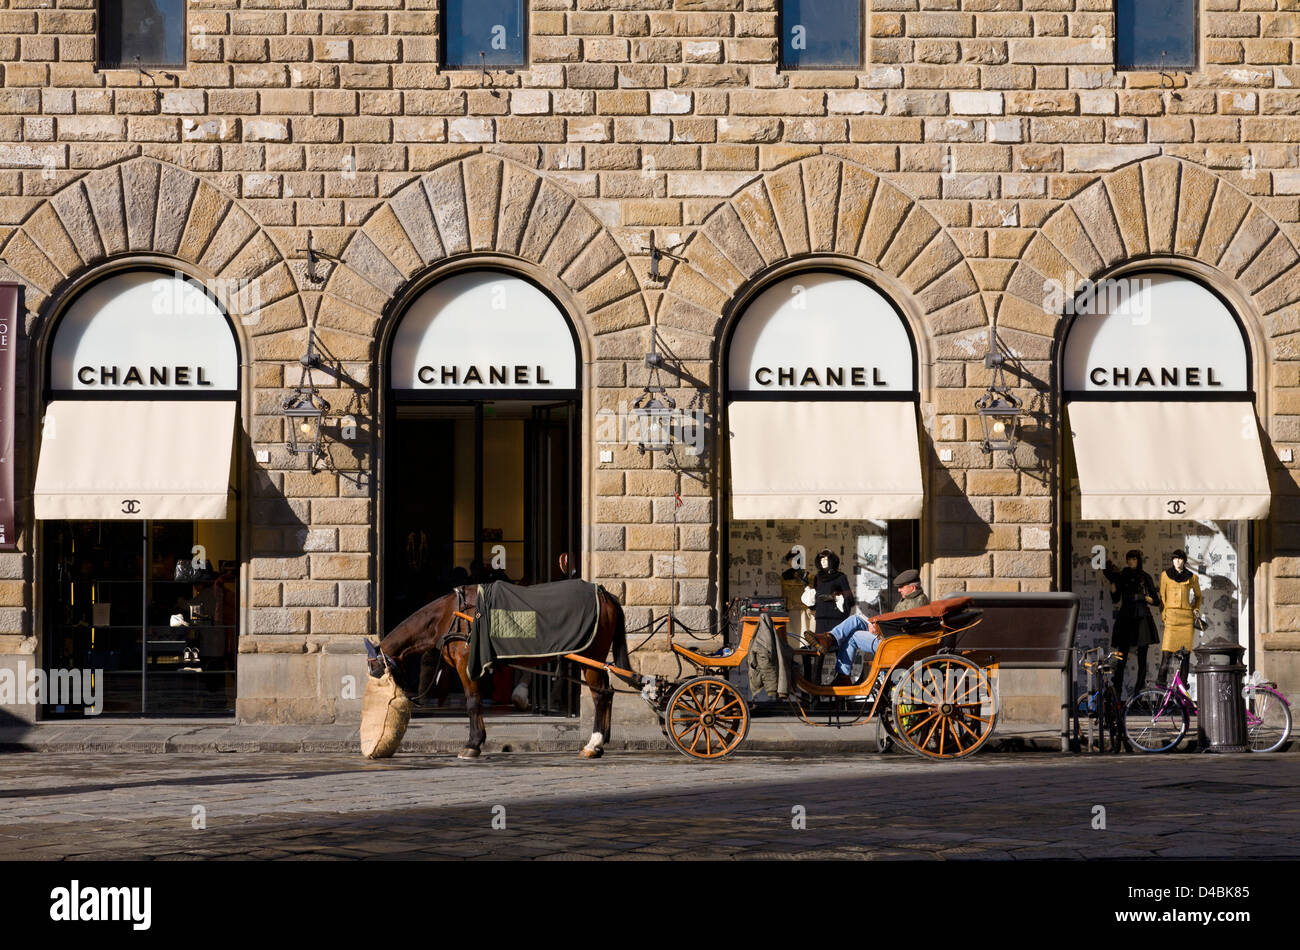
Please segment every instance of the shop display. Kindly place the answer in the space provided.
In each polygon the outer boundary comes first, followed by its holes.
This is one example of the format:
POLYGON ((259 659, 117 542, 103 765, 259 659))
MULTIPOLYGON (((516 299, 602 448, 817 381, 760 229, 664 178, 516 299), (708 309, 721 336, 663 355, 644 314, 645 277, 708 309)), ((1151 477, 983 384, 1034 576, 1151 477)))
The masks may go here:
MULTIPOLYGON (((1111 581, 1105 575, 1106 564, 1130 549, 1139 548, 1151 564, 1168 565, 1173 552, 1182 548, 1187 556, 1186 570, 1195 574, 1203 599, 1200 612, 1206 616, 1206 630, 1193 630, 1193 648, 1218 635, 1245 646, 1247 637, 1242 610, 1249 601, 1249 576, 1238 563, 1247 537, 1246 521, 1080 521, 1077 490, 1072 493, 1073 503, 1071 530, 1070 589, 1082 596, 1076 642, 1080 649, 1109 645, 1115 622, 1115 607, 1110 594, 1111 581)), ((1165 620, 1155 609, 1158 638, 1163 639, 1165 620)), ((1137 678, 1131 664, 1126 674, 1126 689, 1131 689, 1137 678)))
MULTIPOLYGON (((199 522, 148 522, 49 521, 44 526, 46 549, 52 552, 45 589, 48 628, 54 634, 47 649, 51 668, 104 670, 105 713, 233 712, 237 648, 238 582, 231 526, 199 522), (196 550, 233 555, 214 564, 191 553, 196 550), (231 550, 222 549, 223 535, 231 550)), ((79 709, 50 708, 49 715, 82 714, 79 709)))

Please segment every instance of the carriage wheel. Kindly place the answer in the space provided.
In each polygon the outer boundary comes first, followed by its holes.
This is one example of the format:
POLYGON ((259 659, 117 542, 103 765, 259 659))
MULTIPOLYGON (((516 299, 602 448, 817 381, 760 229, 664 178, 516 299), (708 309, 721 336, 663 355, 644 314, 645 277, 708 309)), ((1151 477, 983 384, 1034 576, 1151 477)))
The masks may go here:
POLYGON ((935 655, 913 664, 896 686, 892 699, 893 730, 901 746, 916 755, 927 758, 952 759, 968 756, 980 748, 992 734, 996 722, 997 702, 991 678, 987 670, 960 655, 935 655))
POLYGON ((672 745, 686 756, 707 759, 721 758, 734 750, 747 735, 750 719, 746 702, 736 689, 723 678, 702 676, 687 680, 675 689, 668 702, 664 724, 666 733, 672 745))

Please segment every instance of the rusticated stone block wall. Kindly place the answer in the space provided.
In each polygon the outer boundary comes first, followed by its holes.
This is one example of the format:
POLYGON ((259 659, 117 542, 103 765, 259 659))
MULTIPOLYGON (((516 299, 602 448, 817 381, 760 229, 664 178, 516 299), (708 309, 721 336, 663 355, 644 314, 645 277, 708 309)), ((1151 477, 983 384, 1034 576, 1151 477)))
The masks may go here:
MULTIPOLYGON (((1172 261, 1212 281, 1242 309, 1258 359, 1261 423, 1276 449, 1300 448, 1300 265, 1300 80, 1297 0, 1211 0, 1200 14, 1202 68, 1167 74, 1114 71, 1109 0, 865 0, 869 61, 859 70, 780 70, 774 0, 537 0, 530 5, 530 66, 486 73, 439 68, 437 0, 197 0, 189 5, 188 67, 169 71, 95 70, 94 0, 0 0, 0 276, 27 285, 20 431, 36 438, 36 349, 61 288, 110 257, 151 253, 230 288, 246 363, 245 626, 240 715, 324 720, 355 711, 337 696, 330 652, 355 650, 359 635, 376 632, 380 346, 393 296, 426 271, 472 258, 520 269, 563 301, 580 332, 584 363, 584 571, 622 596, 635 627, 675 602, 692 626, 709 626, 720 603, 718 533, 726 502, 715 468, 726 437, 714 430, 700 479, 680 478, 630 445, 612 445, 614 462, 598 464, 594 413, 630 403, 647 377, 642 359, 653 323, 698 379, 717 386, 720 336, 738 298, 771 274, 800 261, 833 263, 873 278, 900 301, 920 346, 928 503, 922 546, 930 589, 1050 589, 1059 573, 1059 401, 1051 388, 1060 317, 1043 309, 1044 282, 1091 279, 1135 257, 1172 261), (339 371, 324 377, 334 409, 357 416, 358 438, 333 442, 333 466, 313 473, 285 451, 278 405, 294 382, 310 323, 339 371), (986 382, 987 322, 996 314, 1032 414, 1016 470, 979 452, 973 404, 986 382), (647 254, 650 235, 686 259, 652 282, 647 254), (342 263, 306 265, 307 240, 342 263)), ((1272 518, 1258 529, 1257 630, 1279 665, 1300 648, 1300 500, 1295 469, 1270 457, 1276 495, 1272 518)), ((28 503, 20 553, 0 556, 0 654, 33 649, 33 537, 28 503)), ((20 500, 30 494, 31 460, 19 464, 20 500)))

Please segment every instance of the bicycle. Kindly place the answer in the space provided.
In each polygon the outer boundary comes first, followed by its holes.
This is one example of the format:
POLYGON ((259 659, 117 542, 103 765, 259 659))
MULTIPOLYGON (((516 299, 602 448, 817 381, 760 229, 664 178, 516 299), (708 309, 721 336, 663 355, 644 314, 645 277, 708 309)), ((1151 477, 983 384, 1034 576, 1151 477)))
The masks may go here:
POLYGON ((1281 751, 1287 746, 1292 724, 1292 716, 1289 702, 1273 682, 1264 681, 1257 670, 1249 676, 1243 690, 1247 716, 1247 729, 1251 750, 1259 752, 1281 751))
MULTIPOLYGON (((1173 751, 1181 743, 1189 728, 1190 717, 1198 712, 1197 702, 1190 696, 1179 669, 1175 668, 1167 687, 1148 687, 1141 690, 1130 699, 1124 710, 1124 730, 1133 746, 1142 751, 1156 753, 1173 751)), ((1252 752, 1273 752, 1283 748, 1288 741, 1292 723, 1289 701, 1276 689, 1276 684, 1263 682, 1256 673, 1243 687, 1242 692, 1245 701, 1248 744, 1252 752)), ((1179 666, 1189 651, 1183 649, 1174 654, 1179 666)))
POLYGON ((1132 750, 1123 730, 1122 710, 1115 684, 1115 678, 1125 654, 1118 651, 1106 652, 1101 646, 1085 651, 1078 664, 1088 675, 1088 689, 1075 699, 1075 729, 1072 745, 1072 751, 1080 752, 1085 742, 1078 722, 1082 717, 1089 721, 1088 748, 1106 751, 1108 733, 1110 735, 1110 752, 1117 753, 1123 749, 1132 750), (1098 736, 1093 740, 1094 726, 1098 736))

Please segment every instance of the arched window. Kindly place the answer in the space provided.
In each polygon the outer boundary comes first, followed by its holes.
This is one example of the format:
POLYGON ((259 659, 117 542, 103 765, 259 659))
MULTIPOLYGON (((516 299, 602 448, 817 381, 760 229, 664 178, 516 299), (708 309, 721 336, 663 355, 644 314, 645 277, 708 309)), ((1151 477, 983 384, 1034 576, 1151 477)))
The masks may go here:
MULTIPOLYGON (((35 517, 41 521, 44 651, 50 668, 103 670, 104 712, 184 714, 233 712, 238 628, 238 527, 234 444, 238 415, 239 361, 236 337, 224 311, 197 281, 175 272, 140 268, 113 273, 85 287, 61 310, 49 347, 47 390, 34 495, 35 517)), ((48 714, 81 715, 83 710, 54 700, 48 714)))
POLYGON ((1175 272, 1136 271, 1082 287, 1065 308, 1070 321, 1060 357, 1067 432, 1064 487, 1070 588, 1083 596, 1078 630, 1080 645, 1128 643, 1128 626, 1118 623, 1113 587, 1130 551, 1142 552, 1143 567, 1157 585, 1175 550, 1183 550, 1204 597, 1195 610, 1208 618, 1208 630, 1176 642, 1159 605, 1149 612, 1165 646, 1195 645, 1207 638, 1224 635, 1250 646, 1250 520, 1267 517, 1271 495, 1250 379, 1250 357, 1241 323, 1223 299, 1203 284, 1175 272))
POLYGON ((787 583, 800 566, 816 572, 815 554, 826 547, 835 553, 859 600, 892 606, 891 580, 898 571, 915 567, 917 528, 923 501, 917 413, 918 401, 915 348, 905 321, 892 302, 868 283, 844 274, 823 271, 798 274, 773 283, 750 301, 736 321, 725 350, 729 474, 728 581, 731 595, 800 593, 787 583))

